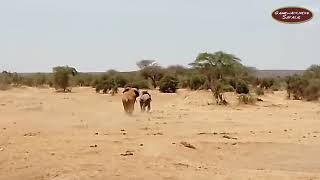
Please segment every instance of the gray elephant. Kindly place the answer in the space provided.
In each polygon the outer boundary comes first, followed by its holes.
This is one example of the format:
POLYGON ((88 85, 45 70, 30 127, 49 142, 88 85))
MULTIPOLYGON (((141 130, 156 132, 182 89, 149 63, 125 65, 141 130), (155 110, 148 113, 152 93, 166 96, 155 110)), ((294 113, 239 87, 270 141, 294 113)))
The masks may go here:
POLYGON ((136 98, 139 97, 139 91, 137 89, 133 88, 126 88, 123 92, 122 101, 124 109, 125 112, 130 115, 133 113, 134 109, 134 105, 136 101, 136 98))
POLYGON ((140 98, 140 107, 142 112, 144 112, 146 109, 147 108, 148 113, 151 109, 151 100, 152 102, 151 96, 148 91, 142 91, 142 94, 140 98))

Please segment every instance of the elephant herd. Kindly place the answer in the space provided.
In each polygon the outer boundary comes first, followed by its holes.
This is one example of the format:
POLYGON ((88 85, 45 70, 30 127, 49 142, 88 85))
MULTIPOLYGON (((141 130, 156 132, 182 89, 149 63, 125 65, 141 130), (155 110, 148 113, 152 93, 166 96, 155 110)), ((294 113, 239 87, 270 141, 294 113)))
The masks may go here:
POLYGON ((141 111, 144 112, 145 110, 150 111, 151 107, 151 95, 147 92, 149 91, 142 91, 141 93, 141 97, 139 91, 135 88, 125 88, 123 92, 122 101, 124 109, 125 112, 130 115, 132 114, 134 110, 134 106, 137 98, 140 96, 139 102, 140 104, 141 111))

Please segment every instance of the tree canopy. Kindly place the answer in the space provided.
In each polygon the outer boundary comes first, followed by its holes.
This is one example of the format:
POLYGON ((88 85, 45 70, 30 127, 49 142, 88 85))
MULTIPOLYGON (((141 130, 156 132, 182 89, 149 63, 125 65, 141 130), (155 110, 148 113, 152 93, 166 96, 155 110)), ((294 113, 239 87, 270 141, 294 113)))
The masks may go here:
POLYGON ((164 76, 164 72, 162 67, 157 64, 154 60, 142 60, 138 62, 137 61, 137 66, 141 69, 140 72, 143 78, 144 77, 146 79, 150 79, 152 82, 153 87, 156 88, 157 86, 157 81, 160 81, 163 76, 164 76))
POLYGON ((136 65, 141 69, 143 69, 149 66, 156 65, 155 60, 142 60, 136 63, 136 65))
POLYGON ((244 68, 242 64, 240 62, 241 60, 237 57, 231 54, 225 53, 221 51, 217 51, 219 52, 211 53, 200 53, 197 57, 194 62, 190 64, 193 67, 201 70, 208 78, 211 81, 215 79, 222 79, 224 75, 225 76, 234 76, 244 68))
POLYGON ((70 76, 74 76, 78 73, 75 68, 67 66, 56 66, 58 67, 54 67, 53 70, 54 84, 56 89, 63 89, 64 93, 65 91, 66 93, 67 87, 69 87, 70 76))

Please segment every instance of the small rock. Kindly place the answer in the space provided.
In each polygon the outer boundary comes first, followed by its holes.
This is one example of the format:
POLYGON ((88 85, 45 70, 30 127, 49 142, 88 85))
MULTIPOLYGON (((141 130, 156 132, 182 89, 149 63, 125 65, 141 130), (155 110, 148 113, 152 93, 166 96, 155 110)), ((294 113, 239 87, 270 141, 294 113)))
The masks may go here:
POLYGON ((178 166, 184 167, 188 168, 190 166, 188 164, 182 163, 176 163, 173 165, 178 166))
POLYGON ((125 129, 121 129, 121 132, 127 131, 125 129))
POLYGON ((221 137, 228 139, 233 139, 235 140, 239 139, 235 137, 231 137, 227 135, 225 135, 221 137))
POLYGON ((26 137, 28 136, 29 137, 37 136, 36 135, 40 133, 38 132, 39 133, 34 133, 30 132, 31 133, 27 133, 22 136, 26 137))
POLYGON ((232 143, 232 145, 237 145, 237 143, 232 143))
POLYGON ((93 148, 98 147, 96 144, 94 145, 89 146, 93 148))
POLYGON ((144 144, 140 144, 140 146, 144 146, 144 144))
POLYGON ((155 136, 158 135, 163 135, 163 133, 159 132, 157 133, 152 134, 155 136))
POLYGON ((226 135, 231 133, 224 132, 219 133, 222 135, 226 135))
POLYGON ((189 143, 185 142, 181 142, 179 143, 188 148, 195 149, 197 148, 189 143))
POLYGON ((98 131, 97 133, 96 131, 95 135, 99 135, 98 131))
POLYGON ((134 155, 132 151, 127 151, 124 153, 119 154, 122 156, 130 156, 134 155))
POLYGON ((215 135, 215 133, 211 133, 201 132, 197 134, 200 135, 208 135, 212 134, 215 135))
POLYGON ((304 138, 306 138, 306 136, 301 137, 304 138))
POLYGON ((0 151, 4 151, 4 148, 2 147, 0 147, 0 151))

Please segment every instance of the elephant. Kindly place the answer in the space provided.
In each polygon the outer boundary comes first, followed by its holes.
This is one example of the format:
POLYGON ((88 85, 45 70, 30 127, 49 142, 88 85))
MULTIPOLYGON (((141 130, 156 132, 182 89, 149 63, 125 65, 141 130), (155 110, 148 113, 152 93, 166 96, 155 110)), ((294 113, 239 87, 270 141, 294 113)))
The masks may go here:
POLYGON ((134 106, 136 101, 136 98, 139 97, 139 91, 137 89, 133 88, 126 88, 123 92, 122 101, 124 109, 125 112, 130 115, 132 114, 134 110, 134 106))
POLYGON ((147 111, 149 112, 151 108, 151 95, 147 92, 149 91, 143 91, 141 96, 140 99, 140 107, 142 112, 143 112, 146 110, 146 106, 148 108, 147 111))

